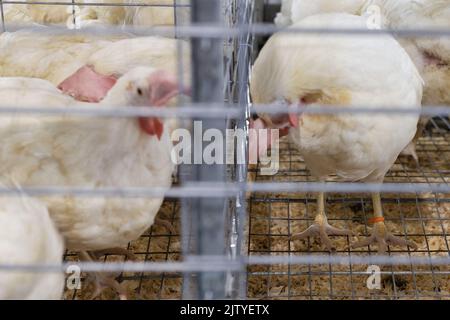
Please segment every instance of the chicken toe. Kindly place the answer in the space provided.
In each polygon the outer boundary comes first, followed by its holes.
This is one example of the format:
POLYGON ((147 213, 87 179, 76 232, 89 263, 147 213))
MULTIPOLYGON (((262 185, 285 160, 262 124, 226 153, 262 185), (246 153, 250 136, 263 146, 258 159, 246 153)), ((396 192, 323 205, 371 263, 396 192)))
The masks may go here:
POLYGON ((353 248, 357 248, 367 246, 378 242, 378 252, 383 255, 387 250, 388 245, 407 246, 415 250, 419 247, 417 245, 415 242, 399 237, 395 236, 387 230, 386 226, 384 222, 376 222, 374 225, 371 236, 369 237, 354 243, 350 246, 353 248))
POLYGON ((303 239, 309 237, 315 237, 319 236, 322 242, 326 247, 328 251, 333 252, 337 250, 330 240, 329 235, 351 235, 353 234, 351 230, 343 229, 339 229, 328 224, 327 217, 323 214, 318 214, 315 219, 315 223, 302 232, 291 236, 290 240, 298 240, 303 239))
POLYGON ((407 246, 412 247, 415 251, 418 247, 417 244, 412 241, 404 239, 400 237, 395 236, 387 230, 384 220, 380 193, 373 193, 372 198, 374 210, 374 218, 371 220, 374 224, 371 236, 367 238, 352 244, 351 247, 355 248, 367 246, 376 242, 378 243, 378 250, 380 254, 386 253, 388 245, 407 246))
POLYGON ((300 233, 292 235, 289 240, 298 240, 303 239, 310 236, 314 237, 319 236, 322 242, 330 252, 336 251, 336 249, 329 238, 329 235, 353 235, 353 232, 351 230, 343 229, 339 229, 330 225, 329 225, 327 217, 325 213, 325 195, 323 192, 319 192, 317 197, 318 213, 315 218, 314 224, 309 227, 304 231, 300 233))

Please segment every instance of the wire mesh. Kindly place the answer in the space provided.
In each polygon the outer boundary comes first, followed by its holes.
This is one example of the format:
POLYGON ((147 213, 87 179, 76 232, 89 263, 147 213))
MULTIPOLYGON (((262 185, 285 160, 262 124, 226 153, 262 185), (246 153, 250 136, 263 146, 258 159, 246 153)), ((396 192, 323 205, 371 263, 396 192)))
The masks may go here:
MULTIPOLYGON (((368 290, 366 286, 367 274, 367 265, 349 264, 345 265, 333 264, 285 265, 253 265, 248 268, 248 298, 285 299, 448 299, 450 295, 450 265, 434 266, 430 261, 430 265, 413 265, 388 266, 382 269, 383 290, 368 290)), ((253 194, 249 199, 249 217, 248 252, 250 256, 268 255, 272 256, 325 255, 329 254, 316 239, 310 238, 306 241, 289 241, 290 235, 305 229, 313 222, 316 205, 314 195, 307 193, 267 193, 257 195, 253 194)), ((450 207, 449 194, 432 193, 426 194, 391 194, 383 194, 382 201, 388 227, 396 234, 413 240, 419 244, 419 249, 415 251, 390 247, 388 251, 389 256, 406 255, 412 257, 427 257, 432 258, 449 255, 449 239, 450 207)), ((447 118, 435 118, 429 125, 425 135, 419 140, 417 149, 421 162, 417 164, 406 157, 400 157, 386 176, 386 182, 401 183, 448 183, 450 147, 450 134, 447 118)), ((355 194, 333 193, 328 195, 326 210, 331 224, 350 229, 360 236, 369 236, 370 226, 367 221, 372 211, 371 201, 365 194, 355 194)), ((312 179, 297 150, 286 139, 280 143, 280 171, 275 177, 260 176, 258 168, 252 168, 249 172, 257 182, 269 179, 275 181, 307 182, 312 179)), ((332 241, 336 242, 337 254, 348 255, 350 260, 353 257, 377 255, 376 249, 370 246, 362 249, 350 249, 350 241, 356 240, 347 236, 333 236, 332 241)))
MULTIPOLYGON (((315 239, 291 242, 288 237, 313 223, 316 204, 314 195, 294 189, 280 190, 281 183, 295 183, 294 187, 312 190, 315 180, 311 176, 295 147, 283 139, 280 145, 280 172, 274 176, 260 176, 259 166, 248 169, 246 164, 228 166, 227 178, 222 189, 207 185, 197 189, 202 184, 182 185, 177 183, 158 214, 173 223, 174 233, 156 224, 137 240, 127 246, 135 253, 136 261, 131 261, 125 256, 107 254, 102 258, 104 263, 127 261, 146 264, 172 262, 180 263, 180 271, 123 271, 117 266, 117 279, 126 287, 130 299, 182 299, 191 284, 185 279, 199 275, 193 271, 182 270, 181 265, 202 267, 202 260, 189 261, 191 250, 191 234, 192 217, 184 216, 180 199, 184 197, 198 198, 222 191, 221 196, 229 200, 226 210, 227 251, 225 257, 211 257, 212 261, 222 264, 226 275, 225 287, 226 297, 277 299, 450 299, 450 265, 445 263, 435 265, 436 257, 449 257, 450 186, 450 121, 447 116, 434 117, 418 145, 419 165, 401 156, 386 177, 385 183, 395 186, 399 192, 383 193, 382 203, 388 227, 397 235, 416 241, 420 248, 416 251, 389 247, 388 254, 394 262, 395 257, 428 258, 430 263, 419 264, 412 261, 382 268, 383 290, 367 290, 367 264, 330 262, 326 264, 312 261, 314 257, 325 258, 330 256, 315 239), (272 257, 304 257, 312 263, 287 263, 269 259, 272 257), (263 190, 246 197, 246 191, 258 187, 258 182, 263 190), (252 257, 267 259, 267 263, 252 261, 252 257), (247 174, 257 184, 247 184, 247 174), (183 243, 182 234, 190 241, 183 243), (426 186, 434 189, 424 193, 426 186)), ((209 106, 192 104, 190 111, 180 106, 176 114, 188 118, 199 116, 227 119, 227 128, 247 129, 250 115, 249 78, 251 65, 266 37, 279 29, 261 22, 272 20, 270 11, 275 12, 280 8, 260 1, 223 0, 225 27, 212 26, 202 29, 195 26, 183 28, 186 23, 177 12, 177 8, 185 8, 185 4, 173 0, 174 13, 175 35, 181 38, 221 38, 224 42, 224 105, 213 112, 209 106)), ((334 225, 351 229, 361 237, 370 235, 368 220, 373 209, 366 193, 328 193, 327 210, 330 222, 334 225)), ((349 249, 352 237, 331 237, 337 245, 337 254, 352 259, 376 256, 375 248, 349 249)), ((128 29, 124 26, 121 30, 173 36, 173 29, 136 27, 128 29)), ((81 290, 65 290, 64 299, 87 299, 93 292, 89 285, 81 290)), ((436 35, 449 36, 450 30, 406 30, 397 34, 423 36, 436 35)), ((15 30, 4 18, 4 5, 25 6, 24 2, 0 1, 3 30, 15 30)), ((84 4, 88 6, 168 6, 159 4, 110 4, 106 2, 84 4)), ((67 2, 28 2, 29 5, 67 6, 67 2)), ((335 33, 376 34, 365 30, 339 30, 335 33)), ((66 252, 64 259, 68 262, 77 262, 76 252, 66 252)), ((446 107, 428 110, 434 115, 448 114, 446 107)), ((102 299, 117 298, 112 289, 101 294, 102 299)), ((120 188, 110 194, 125 196, 129 190, 120 188)), ((292 30, 289 32, 333 32, 333 30, 292 30)), ((145 190, 136 190, 138 196, 153 195, 145 190)), ((120 116, 118 110, 101 110, 115 116, 120 116)), ((72 22, 76 22, 76 10, 70 10, 72 22)), ((95 194, 90 190, 78 190, 79 194, 95 194)), ((183 60, 179 59, 179 72, 184 71, 183 60)), ((184 47, 180 45, 178 55, 183 56, 184 47)), ((331 179, 337 190, 344 189, 331 179)), ((86 271, 83 275, 83 284, 88 276, 86 271)), ((186 172, 180 172, 177 180, 186 172)), ((244 144, 236 147, 245 149, 244 144)), ((50 193, 59 191, 50 189, 50 193)))
MULTIPOLYGON (((356 240, 350 236, 331 236, 337 248, 336 255, 343 257, 348 256, 348 261, 340 263, 319 263, 254 265, 248 267, 247 297, 251 299, 311 299, 450 299, 450 266, 446 264, 438 266, 432 263, 433 258, 449 256, 449 234, 450 208, 449 193, 445 191, 424 193, 383 193, 382 204, 388 227, 396 234, 413 240, 419 244, 419 249, 415 251, 389 246, 387 254, 392 257, 401 256, 429 258, 429 264, 419 265, 411 262, 398 265, 381 265, 382 289, 368 290, 367 283, 369 261, 363 265, 353 262, 355 258, 377 256, 377 250, 371 246, 351 250, 350 243, 356 240)), ((266 192, 250 195, 248 201, 249 224, 247 249, 249 256, 280 257, 280 256, 303 257, 312 262, 314 257, 332 256, 318 240, 310 237, 300 241, 290 241, 290 235, 304 230, 313 223, 317 205, 315 195, 309 192, 301 193, 266 192)), ((420 163, 401 156, 385 177, 385 183, 402 184, 437 184, 448 185, 449 179, 450 133, 449 119, 446 115, 436 117, 431 120, 423 137, 418 141, 417 148, 420 163)), ((359 236, 369 236, 371 225, 367 222, 373 209, 367 194, 334 192, 327 194, 326 210, 330 223, 335 226, 350 229, 359 236)), ((309 183, 314 181, 295 146, 283 139, 279 145, 280 169, 275 176, 260 175, 259 165, 248 170, 250 180, 258 182, 287 183, 309 183)), ((265 15, 260 15, 261 20, 272 21, 280 7, 267 0, 265 15)), ((260 47, 262 39, 254 47, 260 47)), ((331 177, 328 182, 333 183, 335 179, 331 177)))
MULTIPOLYGON (((163 204, 158 214, 158 216, 171 223, 174 229, 175 233, 173 233, 162 226, 156 225, 152 226, 147 232, 138 239, 130 243, 127 249, 132 250, 136 259, 132 262, 157 262, 180 261, 182 256, 181 243, 181 223, 180 204, 178 200, 174 199, 167 199, 163 204)), ((150 273, 146 272, 117 272, 117 280, 125 286, 130 299, 157 299, 161 300, 170 299, 182 299, 182 292, 183 275, 180 271, 171 273, 161 272, 150 273)), ((81 290, 65 290, 64 299, 88 299, 92 296, 93 290, 92 283, 87 282, 88 273, 83 273, 81 290)), ((120 256, 107 254, 100 260, 106 263, 124 261, 131 261, 125 256, 120 256)), ((107 289, 97 298, 102 299, 116 299, 117 293, 112 289, 107 289)), ((75 262, 79 260, 75 252, 67 252, 64 257, 67 262, 75 262)))

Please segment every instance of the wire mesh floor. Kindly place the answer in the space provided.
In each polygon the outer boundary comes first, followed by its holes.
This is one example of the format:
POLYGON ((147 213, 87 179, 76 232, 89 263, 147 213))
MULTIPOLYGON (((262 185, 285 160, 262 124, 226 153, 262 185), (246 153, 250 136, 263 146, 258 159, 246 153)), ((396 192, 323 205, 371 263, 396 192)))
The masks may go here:
MULTIPOLYGON (((266 299, 356 299, 360 298, 387 299, 450 299, 450 266, 414 266, 382 267, 382 290, 367 290, 367 265, 318 265, 288 266, 284 265, 256 266, 248 267, 248 279, 247 298, 266 299)), ((300 232, 307 228, 314 220, 316 204, 314 196, 309 194, 299 194, 269 193, 265 194, 253 194, 249 199, 248 209, 249 213, 248 255, 278 255, 329 254, 316 239, 310 238, 306 241, 289 241, 289 234, 300 232)), ((411 256, 437 256, 450 254, 450 194, 382 194, 382 201, 387 227, 395 234, 415 241, 420 246, 417 251, 390 246, 388 253, 394 255, 407 254, 411 256)), ((385 182, 406 183, 448 183, 450 179, 450 126, 447 119, 438 119, 431 122, 425 136, 420 139, 417 149, 420 160, 420 165, 401 156, 386 177, 385 182)), ((372 206, 369 194, 328 194, 326 208, 330 223, 337 227, 351 229, 359 237, 368 236, 371 229, 367 222, 372 214, 372 206)), ((297 150, 284 138, 280 143, 280 172, 272 177, 259 175, 258 167, 248 171, 254 181, 280 181, 301 182, 314 181, 307 170, 297 150)), ((357 255, 375 255, 377 248, 372 246, 358 249, 349 249, 349 244, 357 239, 357 237, 335 236, 331 238, 340 254, 357 255)))
MULTIPOLYGON (((450 266, 399 266, 383 268, 382 290, 367 290, 367 265, 345 265, 295 265, 249 266, 247 277, 247 298, 252 299, 445 299, 450 299, 450 266)), ((313 222, 316 205, 314 195, 298 193, 294 194, 269 193, 251 195, 248 199, 248 255, 274 255, 329 254, 316 239, 289 242, 289 234, 301 231, 313 222)), ((416 251, 390 246, 388 253, 394 255, 407 254, 411 256, 441 256, 450 254, 450 194, 382 194, 382 201, 388 228, 395 234, 416 241, 420 248, 416 251)), ((445 118, 430 124, 426 134, 418 143, 419 165, 401 156, 386 177, 386 182, 408 183, 413 182, 435 182, 448 183, 450 178, 450 126, 445 118)), ((171 222, 176 230, 174 235, 160 225, 155 225, 139 239, 128 246, 134 253, 138 261, 176 261, 181 259, 180 218, 180 203, 175 200, 166 200, 157 216, 171 222)), ((183 277, 182 273, 121 273, 117 279, 126 287, 129 299, 178 299, 182 298, 183 277)), ((328 194, 326 209, 331 225, 352 229, 360 237, 369 235, 370 228, 367 222, 372 213, 371 198, 366 194, 328 194)), ((258 175, 258 168, 249 169, 249 174, 257 181, 314 181, 307 170, 298 152, 285 138, 280 143, 280 172, 272 177, 258 175)), ((371 246, 364 249, 349 249, 350 241, 355 241, 357 237, 331 236, 338 253, 351 255, 376 255, 376 248, 371 246)), ((82 290, 66 290, 65 299, 89 299, 93 291, 93 286, 84 280, 82 290)), ((98 299, 117 299, 117 294, 111 289, 107 289, 98 299)), ((127 257, 108 255, 103 258, 105 262, 124 261, 127 257)), ((68 252, 64 258, 68 261, 77 261, 76 253, 68 252)))
MULTIPOLYGON (((152 226, 148 231, 137 240, 129 244, 128 248, 135 256, 136 262, 154 262, 175 261, 180 260, 181 254, 181 238, 180 205, 179 201, 169 199, 164 202, 157 216, 172 224, 176 233, 173 234, 163 226, 157 224, 152 226)), ((119 274, 117 276, 118 281, 126 288, 128 299, 181 299, 183 278, 181 273, 138 273, 128 272, 119 274)), ((90 281, 86 281, 86 275, 83 277, 81 290, 72 290, 66 289, 64 297, 67 299, 91 299, 94 289, 93 285, 90 281)), ((112 289, 108 288, 101 295, 96 298, 100 299, 118 299, 117 293, 112 289)), ((106 255, 101 261, 108 262, 127 261, 126 256, 106 255)), ((65 261, 77 261, 78 259, 76 254, 72 252, 68 252, 65 256, 65 261)))

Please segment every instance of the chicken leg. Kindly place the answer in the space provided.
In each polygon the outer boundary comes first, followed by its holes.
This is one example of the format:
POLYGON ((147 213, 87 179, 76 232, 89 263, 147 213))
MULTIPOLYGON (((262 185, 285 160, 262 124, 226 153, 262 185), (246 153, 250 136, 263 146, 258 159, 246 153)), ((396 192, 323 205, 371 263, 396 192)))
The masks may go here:
POLYGON ((395 236, 387 230, 384 220, 382 209, 380 193, 373 193, 372 198, 374 210, 374 217, 373 221, 374 223, 371 236, 367 238, 352 244, 352 248, 362 247, 378 242, 378 250, 380 254, 385 253, 387 249, 387 245, 409 246, 415 250, 418 248, 417 244, 412 241, 408 240, 395 236))
POLYGON ((316 215, 314 224, 309 227, 304 231, 300 233, 291 236, 291 240, 298 240, 303 239, 310 236, 319 236, 322 242, 330 252, 334 251, 336 250, 328 236, 329 235, 353 235, 352 231, 345 229, 339 229, 328 224, 328 221, 325 212, 325 196, 324 192, 319 192, 317 201, 318 207, 318 214, 316 215))

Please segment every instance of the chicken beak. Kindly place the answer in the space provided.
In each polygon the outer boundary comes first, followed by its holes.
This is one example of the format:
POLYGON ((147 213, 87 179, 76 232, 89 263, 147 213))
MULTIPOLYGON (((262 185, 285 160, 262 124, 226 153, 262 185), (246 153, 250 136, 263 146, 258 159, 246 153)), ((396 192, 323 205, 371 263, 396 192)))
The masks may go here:
POLYGON ((163 132, 164 127, 163 123, 160 119, 152 117, 147 117, 149 118, 140 118, 139 121, 141 129, 148 134, 152 136, 157 136, 158 140, 162 140, 161 139, 163 132))

